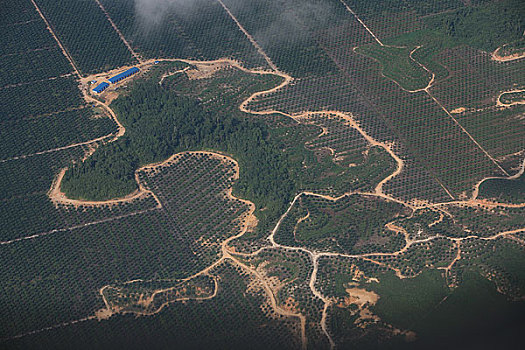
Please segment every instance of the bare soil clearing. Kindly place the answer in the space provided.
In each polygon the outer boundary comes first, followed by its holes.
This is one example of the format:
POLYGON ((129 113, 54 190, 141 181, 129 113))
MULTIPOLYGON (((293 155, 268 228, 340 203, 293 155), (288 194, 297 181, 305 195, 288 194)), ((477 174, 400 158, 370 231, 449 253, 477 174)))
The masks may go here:
MULTIPOLYGON (((265 91, 257 92, 244 101, 239 107, 241 111, 252 114, 265 115, 277 113, 291 118, 299 122, 303 118, 313 114, 331 114, 347 121, 373 146, 379 146, 386 150, 394 159, 397 165, 396 169, 376 186, 373 193, 360 193, 360 194, 380 197, 386 200, 394 201, 402 204, 413 210, 434 206, 459 204, 497 206, 501 204, 473 200, 421 205, 417 206, 401 201, 384 193, 383 188, 384 184, 399 174, 404 166, 403 160, 397 156, 390 145, 376 141, 361 128, 351 115, 335 111, 326 111, 306 112, 292 115, 275 110, 253 112, 247 107, 249 103, 261 95, 270 93, 278 90, 290 83, 293 79, 289 75, 277 71, 271 72, 246 69, 237 62, 227 59, 205 62, 172 59, 160 61, 179 61, 197 66, 197 72, 186 71, 185 73, 197 78, 211 74, 217 70, 226 67, 233 67, 252 74, 270 74, 277 75, 283 78, 283 82, 277 86, 265 91)), ((405 234, 406 244, 401 250, 391 253, 376 253, 353 255, 348 255, 336 253, 318 253, 302 248, 284 246, 275 242, 274 237, 282 222, 301 195, 312 195, 335 201, 343 197, 336 198, 311 192, 304 192, 297 195, 291 203, 288 209, 278 221, 268 238, 272 248, 302 251, 308 253, 311 257, 313 268, 309 283, 313 295, 323 301, 324 305, 321 321, 321 327, 332 347, 336 347, 326 324, 328 309, 333 302, 317 290, 316 286, 319 258, 323 256, 346 257, 362 259, 392 269, 399 278, 407 278, 397 269, 374 259, 380 256, 395 256, 404 252, 414 244, 427 242, 444 236, 434 236, 419 240, 410 240, 407 233, 390 223, 389 229, 405 234)), ((260 284, 267 294, 269 303, 278 314, 289 317, 298 317, 301 323, 301 335, 303 347, 307 347, 306 326, 306 317, 292 310, 281 307, 277 301, 275 293, 266 277, 242 262, 235 256, 254 256, 268 247, 264 247, 250 254, 240 253, 229 247, 229 242, 239 238, 255 226, 257 221, 253 213, 255 209, 253 203, 242 200, 250 206, 250 214, 242 221, 243 228, 239 234, 225 240, 221 245, 222 256, 217 261, 201 271, 183 280, 188 280, 204 274, 208 275, 217 266, 223 261, 227 259, 250 273, 260 284)), ((95 202, 77 201, 66 198, 60 191, 60 185, 65 169, 63 169, 57 178, 50 192, 50 197, 58 203, 74 205, 116 205, 123 202, 130 201, 145 195, 156 196, 141 185, 137 178, 140 189, 126 197, 103 202, 95 202)), ((125 128, 119 123, 117 118, 106 102, 102 102, 90 96, 86 91, 87 81, 95 77, 84 78, 84 92, 86 100, 100 105, 107 110, 119 126, 119 133, 113 138, 116 140, 125 133, 125 128)), ((377 301, 376 296, 352 288, 351 292, 357 303, 369 303, 377 301)), ((119 312, 109 306, 104 310, 99 310, 94 317, 101 319, 119 312)), ((501 232, 493 236, 481 239, 490 240, 525 231, 524 228, 510 231, 501 232)), ((173 157, 163 162, 146 166, 136 171, 154 170, 167 165, 173 157)), ((374 319, 378 317, 364 311, 362 319, 374 319)), ((464 239, 480 238, 474 235, 464 238, 452 239, 458 244, 464 239)), ((461 257, 459 249, 456 259, 447 267, 448 271, 461 257)), ((142 63, 140 67, 144 69, 153 63, 154 59, 142 63)), ((217 292, 217 285, 214 292, 211 296, 203 297, 203 300, 213 298, 217 292)), ((164 289, 152 292, 157 294, 168 291, 164 289)), ((225 157, 216 153, 206 152, 214 156, 225 157)), ((238 176, 238 164, 230 158, 236 165, 236 176, 238 176)), ((101 295, 105 288, 111 287, 105 285, 101 290, 101 295)), ((102 78, 107 73, 96 76, 102 78)), ((174 301, 190 300, 182 298, 174 301)), ((233 197, 230 188, 228 195, 233 197)), ((157 199, 159 206, 163 205, 157 199)))
POLYGON ((375 305, 379 299, 379 295, 374 292, 359 288, 353 287, 355 288, 347 288, 346 291, 349 295, 345 299, 348 304, 355 304, 361 307, 365 306, 367 304, 371 305, 375 305))

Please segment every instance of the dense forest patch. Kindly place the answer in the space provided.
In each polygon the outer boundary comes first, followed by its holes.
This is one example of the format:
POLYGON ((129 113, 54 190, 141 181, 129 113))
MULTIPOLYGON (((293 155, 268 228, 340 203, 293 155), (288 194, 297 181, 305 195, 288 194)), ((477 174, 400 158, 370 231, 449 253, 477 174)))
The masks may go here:
POLYGON ((167 91, 152 81, 140 81, 135 84, 127 95, 120 97, 111 105, 126 128, 126 134, 115 142, 103 146, 84 162, 77 164, 67 171, 61 188, 70 198, 93 200, 104 200, 125 196, 137 188, 134 173, 136 169, 144 165, 161 161, 178 152, 191 150, 210 149, 234 155, 239 162, 242 174, 235 188, 241 195, 276 213, 280 212, 294 191, 294 183, 288 173, 289 165, 275 142, 269 135, 268 127, 262 122, 254 120, 245 120, 227 115, 219 115, 206 112, 198 100, 167 91))
POLYGON ((478 6, 465 7, 453 12, 448 13, 444 13, 426 18, 425 22, 427 26, 461 43, 466 44, 487 51, 491 52, 504 43, 511 43, 521 38, 525 29, 525 18, 523 15, 523 4, 521 0, 506 0, 492 2, 478 6))

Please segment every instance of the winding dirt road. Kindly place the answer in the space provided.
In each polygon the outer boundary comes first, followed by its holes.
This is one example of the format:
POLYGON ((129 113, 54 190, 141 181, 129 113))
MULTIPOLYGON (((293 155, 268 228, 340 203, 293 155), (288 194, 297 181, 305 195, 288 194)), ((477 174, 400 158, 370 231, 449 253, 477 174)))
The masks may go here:
MULTIPOLYGON (((228 260, 250 273, 260 284, 275 312, 284 316, 298 318, 301 323, 301 340, 303 348, 307 348, 306 325, 306 317, 300 313, 296 313, 282 308, 265 276, 241 261, 238 257, 252 257, 267 249, 280 249, 305 252, 310 256, 312 263, 312 272, 309 278, 309 287, 313 295, 324 303, 320 325, 332 348, 336 346, 326 323, 327 311, 333 301, 317 290, 316 285, 320 257, 342 257, 362 259, 387 266, 394 270, 398 276, 403 277, 400 271, 373 259, 380 256, 395 256, 407 251, 412 245, 431 241, 440 238, 450 239, 457 244, 458 250, 457 256, 446 269, 450 270, 461 257, 460 244, 463 240, 475 238, 485 240, 492 240, 518 233, 524 232, 525 228, 509 231, 501 232, 489 237, 470 236, 461 238, 454 238, 438 235, 412 241, 405 231, 405 246, 398 251, 389 253, 347 254, 313 251, 306 248, 281 245, 274 240, 283 220, 287 217, 302 195, 317 196, 334 201, 351 194, 375 196, 402 204, 413 211, 445 205, 493 205, 502 206, 502 204, 476 200, 481 182, 477 185, 475 193, 471 200, 450 202, 416 206, 385 194, 383 188, 385 184, 401 173, 404 167, 404 161, 392 151, 392 146, 375 140, 362 129, 351 115, 337 111, 323 111, 307 112, 291 115, 278 110, 262 111, 253 111, 248 108, 249 103, 262 95, 277 91, 291 82, 292 77, 280 71, 266 54, 255 40, 243 27, 221 0, 217 0, 266 61, 273 71, 248 70, 237 62, 227 59, 205 62, 189 60, 167 59, 158 61, 184 62, 195 65, 212 65, 218 63, 226 63, 245 72, 255 74, 270 74, 279 76, 284 79, 281 84, 268 90, 254 93, 238 107, 242 112, 258 115, 278 114, 289 117, 299 122, 304 116, 319 114, 331 114, 347 121, 365 138, 370 145, 382 147, 396 162, 396 170, 379 182, 372 193, 352 192, 337 198, 311 192, 302 192, 296 195, 285 212, 279 219, 267 239, 270 244, 252 253, 235 252, 228 244, 241 237, 257 223, 254 215, 255 205, 248 201, 234 197, 230 189, 227 194, 231 198, 241 200, 249 206, 249 212, 243 220, 240 233, 221 242, 221 257, 210 266, 180 281, 188 281, 198 276, 205 275, 211 276, 215 280, 214 292, 201 300, 211 299, 217 295, 218 285, 212 270, 224 261, 228 260)), ((159 205, 149 210, 159 209, 163 205, 151 190, 146 189, 135 174, 139 189, 128 196, 101 202, 70 200, 59 190, 66 169, 61 169, 48 194, 54 202, 73 206, 86 205, 117 205, 145 195, 152 195, 159 205)), ((106 110, 116 122, 118 131, 109 142, 113 142, 125 134, 125 129, 109 106, 105 103, 91 97, 87 91, 83 91, 86 101, 97 104, 106 110)), ((380 40, 346 3, 344 0, 339 0, 345 7, 363 26, 380 46, 385 46, 380 40)), ((78 75, 80 74, 70 56, 53 32, 47 21, 34 1, 31 0, 78 75)), ((96 314, 85 318, 22 334, 17 337, 31 334, 97 318, 96 314)), ((434 81, 434 75, 424 90, 469 136, 481 149, 481 147, 436 99, 428 91, 434 81)), ((10 244, 22 240, 36 238, 54 233, 72 229, 68 228, 6 242, 0 244, 10 244)), ((100 293, 110 316, 119 311, 113 310, 104 295, 104 289, 112 287, 108 285, 101 288, 100 293)), ((165 166, 175 155, 164 162, 145 166, 137 171, 165 166)), ((386 227, 403 234, 403 229, 389 222, 386 227)), ((170 287, 153 291, 153 296, 169 291, 170 287)), ((238 163, 233 159, 228 159, 235 164, 235 180, 239 175, 238 163)), ((136 55, 141 65, 150 64, 155 60, 143 61, 136 55)), ((225 157, 214 152, 195 152, 225 157)), ((123 40, 127 45, 129 50, 133 53, 129 44, 122 35, 123 40)), ((523 173, 523 164, 519 173, 516 177, 523 173)), ((496 161, 482 149, 491 160, 496 161)), ((117 32, 121 34, 109 17, 117 32)), ((411 60, 414 52, 417 48, 410 53, 411 60)), ((96 0, 101 7, 100 1, 96 0)), ((85 224, 93 225, 98 223, 85 224)), ((128 281, 135 282, 140 280, 128 281)))
POLYGON ((502 48, 503 47, 498 47, 491 55, 491 59, 497 62, 504 62, 502 63, 514 61, 524 58, 525 58, 525 50, 524 52, 503 56, 500 55, 499 52, 502 48))

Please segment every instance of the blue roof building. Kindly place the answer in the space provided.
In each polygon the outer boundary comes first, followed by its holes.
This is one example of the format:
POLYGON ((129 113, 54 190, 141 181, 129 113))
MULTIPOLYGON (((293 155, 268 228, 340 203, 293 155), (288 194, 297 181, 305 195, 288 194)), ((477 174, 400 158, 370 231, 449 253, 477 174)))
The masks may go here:
POLYGON ((123 72, 108 79, 110 83, 115 83, 124 79, 130 76, 139 72, 139 69, 135 67, 133 67, 123 72))
POLYGON ((99 84, 94 88, 91 90, 96 93, 100 93, 104 91, 110 85, 106 82, 103 82, 99 84))

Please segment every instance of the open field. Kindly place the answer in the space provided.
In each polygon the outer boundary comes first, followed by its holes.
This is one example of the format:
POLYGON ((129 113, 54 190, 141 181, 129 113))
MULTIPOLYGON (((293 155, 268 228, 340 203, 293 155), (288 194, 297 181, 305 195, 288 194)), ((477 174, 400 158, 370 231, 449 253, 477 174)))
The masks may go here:
POLYGON ((431 348, 507 343, 520 338, 525 290, 525 201, 523 189, 523 59, 517 56, 525 27, 516 14, 517 1, 309 0, 206 0, 143 3, 120 0, 6 0, 0 16, 4 35, 0 41, 0 222, 0 255, 6 263, 0 269, 0 347, 8 349, 69 348, 203 348, 238 349, 431 348), (140 71, 97 94, 91 91, 94 85, 133 66, 140 71))

